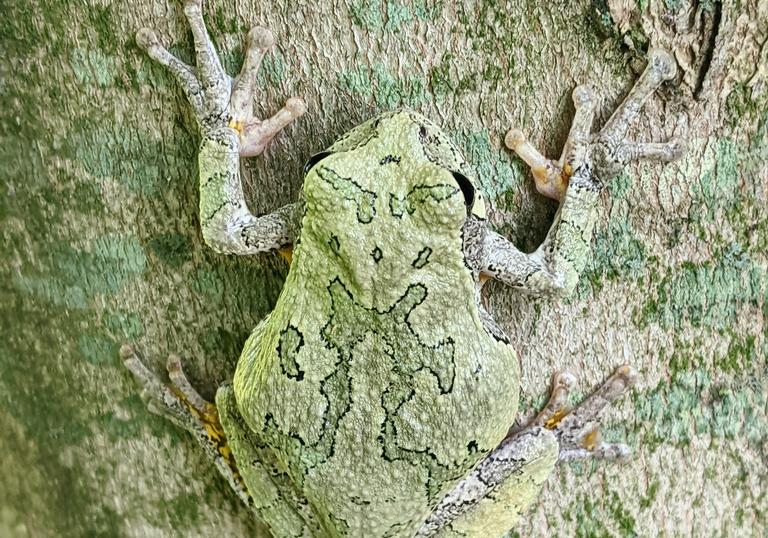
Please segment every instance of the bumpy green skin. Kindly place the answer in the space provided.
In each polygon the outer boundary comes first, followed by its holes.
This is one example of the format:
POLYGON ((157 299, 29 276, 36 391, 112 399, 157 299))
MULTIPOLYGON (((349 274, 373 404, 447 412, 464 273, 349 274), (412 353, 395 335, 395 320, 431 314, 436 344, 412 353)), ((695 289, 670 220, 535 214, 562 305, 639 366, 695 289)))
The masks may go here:
MULTIPOLYGON (((462 227, 469 211, 463 194, 447 167, 424 149, 422 126, 437 131, 428 121, 409 112, 381 116, 331 147, 332 154, 316 163, 306 177, 303 192, 306 210, 288 278, 273 313, 246 343, 233 382, 239 410, 255 436, 271 448, 284 470, 308 498, 328 535, 375 536, 412 536, 443 495, 503 439, 516 414, 519 373, 514 349, 487 330, 481 320, 476 281, 464 261, 462 227)), ((254 497, 260 497, 256 480, 243 473, 254 497)), ((276 536, 290 535, 287 529, 271 526, 276 536)))

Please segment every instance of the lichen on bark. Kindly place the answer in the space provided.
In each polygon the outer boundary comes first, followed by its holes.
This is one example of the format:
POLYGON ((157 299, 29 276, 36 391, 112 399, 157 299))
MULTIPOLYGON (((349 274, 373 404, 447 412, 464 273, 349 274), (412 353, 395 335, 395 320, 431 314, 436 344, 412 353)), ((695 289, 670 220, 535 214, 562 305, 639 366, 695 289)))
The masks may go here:
MULTIPOLYGON (((529 250, 544 237, 555 206, 536 195, 526 169, 501 146, 504 132, 517 125, 552 156, 558 154, 573 110, 569 95, 576 83, 591 82, 604 100, 599 121, 604 120, 640 71, 649 45, 672 49, 683 69, 678 85, 669 85, 649 105, 638 125, 637 138, 660 140, 685 130, 690 141, 687 156, 677 164, 635 166, 608 188, 596 233, 594 255, 575 296, 564 304, 534 303, 499 285, 488 286, 490 306, 523 355, 523 409, 540 405, 554 368, 575 370, 584 393, 622 361, 635 365, 642 374, 636 390, 609 415, 606 436, 627 441, 637 454, 626 466, 579 464, 561 466, 515 534, 521 536, 764 535, 768 530, 766 336, 768 250, 766 209, 768 186, 768 9, 763 2, 501 2, 497 0, 345 0, 307 5, 284 1, 226 0, 206 3, 210 28, 230 70, 242 60, 242 39, 252 23, 272 28, 278 43, 260 78, 259 111, 272 112, 290 95, 302 95, 310 111, 244 169, 251 208, 260 213, 296 199, 304 160, 351 127, 380 110, 409 105, 440 123, 466 151, 486 195, 495 203, 498 229, 529 250)), ((0 321, 4 329, 0 345, 0 526, 1 536, 191 536, 264 534, 186 435, 146 411, 116 354, 121 341, 135 341, 158 371, 170 351, 181 354, 193 381, 208 398, 230 376, 245 336, 276 301, 287 267, 276 255, 237 259, 216 255, 204 247, 198 230, 194 124, 181 93, 166 72, 145 58, 132 38, 139 27, 153 25, 172 51, 191 61, 191 40, 176 2, 156 0, 127 3, 30 1, 8 5, 0 26, 0 105, 0 321)))

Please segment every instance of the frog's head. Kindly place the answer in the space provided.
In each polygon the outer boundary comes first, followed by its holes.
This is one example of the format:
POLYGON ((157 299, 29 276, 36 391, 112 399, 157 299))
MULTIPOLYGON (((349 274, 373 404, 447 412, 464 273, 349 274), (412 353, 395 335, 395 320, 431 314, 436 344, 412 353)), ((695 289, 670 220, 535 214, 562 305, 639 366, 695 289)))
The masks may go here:
POLYGON ((411 110, 401 110, 382 114, 356 127, 344 135, 325 151, 314 156, 306 165, 309 181, 311 173, 319 174, 326 182, 335 183, 335 191, 342 192, 341 183, 350 180, 355 187, 346 187, 370 193, 380 200, 388 201, 390 211, 414 211, 417 204, 432 205, 426 211, 443 218, 454 214, 461 221, 469 214, 485 219, 485 205, 480 192, 474 183, 468 166, 459 149, 441 129, 429 120, 411 110), (335 174, 336 179, 329 179, 329 174, 335 174), (436 206, 442 199, 447 202, 436 206))
MULTIPOLYGON (((459 150, 437 126, 411 111, 398 111, 381 115, 355 128, 308 162, 303 189, 305 212, 301 232, 302 251, 311 252, 313 274, 321 264, 333 267, 332 272, 341 278, 364 304, 387 306, 396 300, 404 280, 423 281, 429 275, 453 289, 457 284, 455 279, 442 280, 438 276, 465 270, 464 227, 469 217, 484 218, 484 206, 480 193, 471 180, 468 167, 459 150)), ((467 279, 465 284, 475 286, 467 279)))

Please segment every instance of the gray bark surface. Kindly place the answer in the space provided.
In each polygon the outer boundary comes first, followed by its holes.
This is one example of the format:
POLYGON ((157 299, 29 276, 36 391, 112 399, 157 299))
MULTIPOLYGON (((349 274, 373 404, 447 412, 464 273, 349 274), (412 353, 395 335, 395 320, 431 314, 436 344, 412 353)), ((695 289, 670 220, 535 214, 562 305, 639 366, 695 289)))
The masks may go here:
MULTIPOLYGON (((634 166, 607 188, 594 243, 595 252, 576 294, 565 303, 533 302, 498 284, 486 286, 490 309, 520 350, 523 369, 522 409, 533 411, 544 402, 552 373, 562 367, 575 372, 585 394, 622 362, 640 370, 639 385, 606 418, 605 438, 629 443, 636 455, 627 465, 571 464, 560 467, 515 533, 522 536, 764 536, 768 531, 768 385, 766 378, 768 291, 768 5, 764 2, 609 1, 533 2, 406 0, 342 0, 331 2, 226 0, 205 3, 209 26, 230 74, 238 70, 245 33, 254 23, 271 28, 278 42, 262 71, 257 108, 267 115, 294 94, 307 101, 308 113, 276 139, 264 155, 245 163, 246 190, 253 213, 262 214, 297 198, 304 161, 353 126, 382 110, 408 105, 442 125, 465 150, 486 196, 494 202, 496 229, 531 251, 545 236, 556 206, 535 193, 528 170, 502 146, 505 131, 517 125, 549 156, 559 155, 573 110, 569 93, 579 83, 589 82, 603 98, 599 121, 604 121, 640 72, 649 45, 671 49, 681 66, 681 75, 646 106, 634 138, 658 141, 687 131, 690 149, 679 164, 634 166)), ((207 398, 232 374, 242 342, 277 299, 288 266, 274 254, 241 259, 217 255, 203 245, 197 218, 196 148, 198 140, 190 110, 170 76, 141 53, 133 38, 138 27, 153 26, 171 51, 192 61, 191 39, 178 3, 163 0, 131 2, 31 0, 4 4, 0 39, 0 415, 0 536, 162 536, 265 535, 189 437, 146 411, 116 353, 122 341, 134 341, 158 373, 170 352, 182 354, 189 377, 207 398)))

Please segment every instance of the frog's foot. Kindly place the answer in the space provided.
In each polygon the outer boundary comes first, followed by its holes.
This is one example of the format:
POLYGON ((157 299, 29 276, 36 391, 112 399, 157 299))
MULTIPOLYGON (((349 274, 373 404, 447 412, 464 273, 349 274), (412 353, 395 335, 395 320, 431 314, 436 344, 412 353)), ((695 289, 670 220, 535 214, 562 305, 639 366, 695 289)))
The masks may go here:
POLYGON ((271 32, 265 28, 255 27, 248 34, 246 56, 241 72, 234 81, 225 72, 204 23, 200 0, 184 0, 184 12, 192 30, 196 54, 196 69, 176 58, 161 45, 155 33, 147 28, 139 30, 136 36, 137 44, 146 50, 149 56, 168 68, 178 81, 194 110, 197 119, 203 132, 211 132, 224 127, 230 127, 239 133, 240 143, 239 152, 241 156, 252 156, 260 154, 272 138, 289 123, 303 114, 305 110, 304 102, 297 98, 290 98, 283 109, 269 119, 263 121, 253 116, 253 89, 258 69, 265 54, 275 41, 271 32))
POLYGON ((632 367, 625 365, 620 367, 591 395, 579 405, 571 410, 565 409, 569 394, 575 382, 575 376, 566 372, 555 373, 550 401, 528 427, 543 427, 551 430, 555 433, 560 445, 559 461, 590 458, 590 457, 613 460, 626 458, 631 453, 627 445, 606 443, 601 440, 599 425, 599 416, 606 407, 620 396, 636 381, 637 373, 632 367))
POLYGON ((672 56, 663 50, 651 50, 648 65, 630 92, 601 130, 595 134, 590 133, 597 101, 591 89, 585 85, 577 87, 572 94, 576 110, 573 122, 560 159, 556 161, 546 158, 531 145, 520 130, 514 128, 505 136, 505 144, 514 151, 531 167, 538 192, 562 202, 570 178, 577 169, 587 166, 601 185, 616 176, 627 163, 642 159, 672 161, 682 156, 685 147, 681 139, 673 139, 665 143, 636 143, 627 141, 626 136, 630 125, 646 101, 664 81, 674 78, 677 66, 672 56))
POLYGON ((146 403, 150 411, 171 421, 180 427, 194 434, 198 432, 201 426, 215 428, 219 427, 218 415, 215 405, 207 401, 194 389, 186 378, 181 368, 179 356, 173 355, 168 357, 167 368, 171 384, 165 383, 156 377, 143 363, 138 354, 132 346, 125 344, 120 348, 120 355, 125 365, 142 385, 141 396, 146 403))
POLYGON ((167 419, 193 435, 221 473, 243 501, 250 506, 252 501, 242 480, 219 418, 218 410, 215 404, 207 401, 191 386, 182 369, 180 359, 177 355, 170 355, 166 366, 171 383, 164 383, 144 365, 139 355, 131 345, 124 344, 119 351, 125 365, 142 385, 141 396, 150 411, 167 419))
POLYGON ((235 80, 230 103, 230 126, 236 129, 240 134, 240 156, 254 156, 260 154, 275 135, 294 120, 302 115, 306 109, 304 102, 296 97, 288 99, 284 107, 269 119, 262 120, 254 116, 253 107, 253 91, 259 67, 266 52, 274 43, 274 37, 268 29, 260 27, 255 27, 250 30, 247 39, 247 49, 244 63, 239 75, 235 80))

